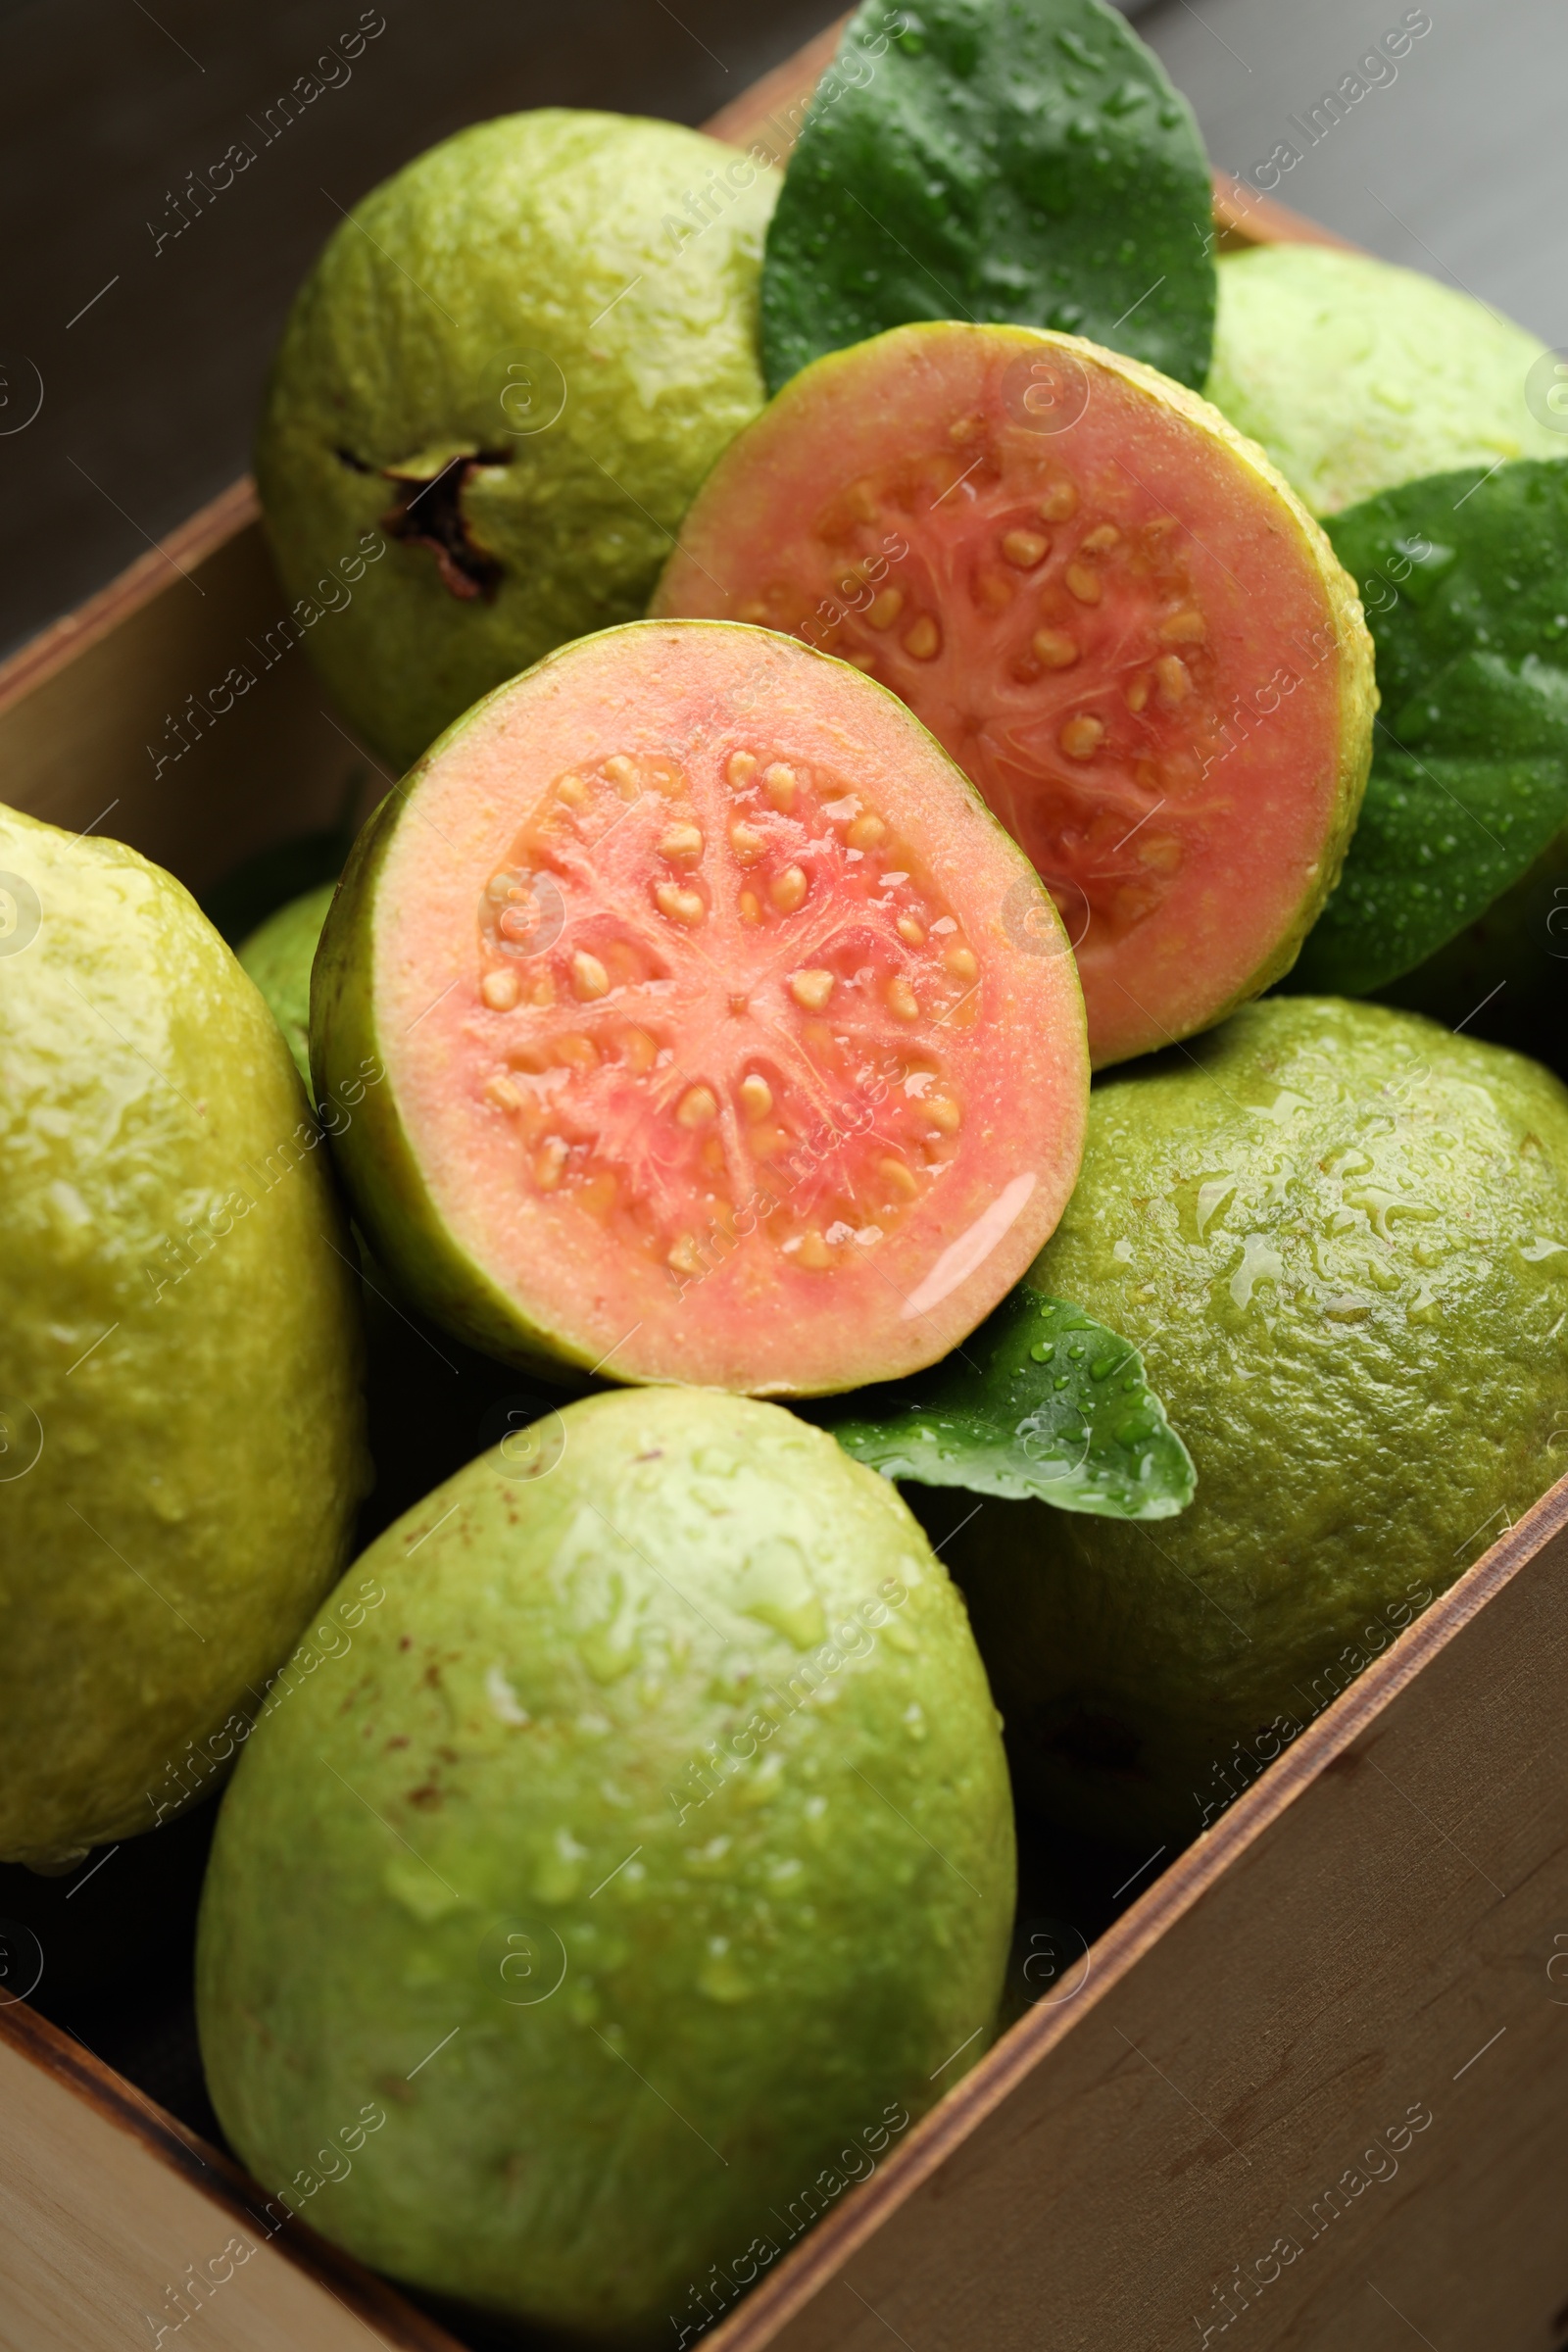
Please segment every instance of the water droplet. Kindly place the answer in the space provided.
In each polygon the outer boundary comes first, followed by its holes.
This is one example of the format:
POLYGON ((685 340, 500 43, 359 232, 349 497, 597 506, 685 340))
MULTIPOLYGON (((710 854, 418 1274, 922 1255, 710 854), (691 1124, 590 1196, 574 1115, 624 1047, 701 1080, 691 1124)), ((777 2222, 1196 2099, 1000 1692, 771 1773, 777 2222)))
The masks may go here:
POLYGON ((798 1649, 813 1647, 824 1640, 826 1628, 822 1604, 811 1580, 804 1553, 792 1539, 780 1536, 766 1539, 749 1551, 736 1586, 736 1604, 744 1613, 776 1630, 798 1649))

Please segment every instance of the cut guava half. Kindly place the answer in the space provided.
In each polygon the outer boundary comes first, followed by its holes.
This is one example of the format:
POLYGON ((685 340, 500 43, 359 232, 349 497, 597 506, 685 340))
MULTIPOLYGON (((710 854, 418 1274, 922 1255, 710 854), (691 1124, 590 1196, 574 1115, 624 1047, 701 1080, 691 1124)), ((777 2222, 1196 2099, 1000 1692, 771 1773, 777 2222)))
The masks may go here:
MULTIPOLYGON (((1531 869, 1568 818, 1568 463, 1526 460, 1438 474, 1398 486, 1330 518, 1329 533, 1357 583, 1376 637, 1384 705, 1361 822, 1338 886, 1302 952, 1292 988, 1359 997, 1415 971, 1531 869)), ((1472 1016, 1490 992, 1485 985, 1453 1017, 1472 1016)))
POLYGON ((1141 364, 1079 339, 1022 327, 946 323, 905 325, 805 368, 729 447, 694 503, 655 598, 656 612, 734 618, 787 632, 848 661, 906 701, 963 768, 1049 884, 1077 952, 1095 1063, 1115 1062, 1204 1029, 1286 972, 1337 878, 1365 787, 1375 697, 1370 643, 1353 585, 1321 530, 1267 461, 1207 404, 1141 364))
POLYGON ((1087 1116, 1088 1063, 1081 992, 1060 921, 1025 859, 910 711, 855 670, 756 627, 681 621, 632 624, 577 641, 475 706, 388 797, 358 841, 321 939, 312 988, 312 1062, 318 1090, 374 1072, 333 1145, 363 1225, 391 1273, 426 1311, 490 1353, 537 1368, 566 1364, 624 1381, 678 1381, 775 1396, 828 1393, 900 1376, 941 1358, 995 1307, 1054 1228, 1075 1180, 1087 1116))

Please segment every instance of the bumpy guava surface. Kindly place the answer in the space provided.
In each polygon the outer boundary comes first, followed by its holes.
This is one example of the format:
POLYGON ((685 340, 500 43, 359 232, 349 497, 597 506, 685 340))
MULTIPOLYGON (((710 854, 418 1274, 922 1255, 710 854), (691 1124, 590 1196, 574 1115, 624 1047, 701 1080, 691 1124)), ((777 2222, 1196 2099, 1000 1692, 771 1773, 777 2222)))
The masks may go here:
POLYGON ((1427 474, 1522 458, 1568 458, 1568 415, 1555 431, 1541 421, 1527 398, 1527 380, 1546 349, 1536 337, 1461 291, 1372 257, 1305 244, 1274 244, 1220 258, 1218 313, 1208 397, 1240 430, 1258 442, 1314 514, 1327 514, 1427 474))
POLYGON ((1182 1840, 1199 1831, 1568 1465, 1568 1093, 1535 1063, 1383 1006, 1306 998, 1265 1001, 1192 1047, 1096 1089, 1083 1176, 1067 1214, 1029 1279, 1083 1305, 1137 1346, 1199 1470, 1192 1507, 1154 1530, 991 1500, 945 1551, 966 1591, 1024 1790, 1052 1812, 1130 1838, 1182 1840))
POLYGON ((755 2277, 983 2050, 997 2008, 1013 1899, 1013 1824, 997 1720, 958 1594, 894 1490, 781 1407, 699 1392, 633 1391, 574 1403, 470 1464, 376 1541, 345 1582, 383 1593, 352 1641, 259 1726, 224 1802, 203 1903, 198 2012, 208 2082, 226 2132, 260 2180, 340 2244, 404 2279, 594 2341, 657 2344, 713 2313, 715 2262, 729 2280, 755 2277))
POLYGON ((403 767, 478 696, 566 639, 641 612, 689 499, 728 440, 762 405, 757 323, 760 249, 779 175, 699 133, 665 122, 549 108, 478 124, 434 147, 363 200, 335 231, 295 303, 270 382, 255 463, 269 531, 297 623, 323 679, 367 740, 403 767))
POLYGON ((309 1022, 311 969, 321 931, 336 886, 329 882, 291 900, 253 931, 236 951, 238 960, 260 991, 280 1029, 304 1083, 310 1088, 309 1022))
POLYGON ((151 1827, 215 1785, 261 1689, 344 1563, 367 1472, 363 1442, 358 1310, 346 1238, 320 1142, 281 1037, 258 993, 180 885, 127 848, 0 810, 0 892, 11 918, 0 941, 0 1221, 6 1233, 0 1299, 0 1858, 42 1862, 151 1827))

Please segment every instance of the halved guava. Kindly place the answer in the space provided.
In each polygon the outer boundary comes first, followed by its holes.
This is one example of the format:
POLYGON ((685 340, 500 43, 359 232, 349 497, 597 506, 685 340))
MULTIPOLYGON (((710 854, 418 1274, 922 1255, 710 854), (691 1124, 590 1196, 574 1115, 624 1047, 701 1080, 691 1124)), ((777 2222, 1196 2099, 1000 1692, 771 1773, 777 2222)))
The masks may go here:
POLYGON ((1375 696, 1371 648, 1354 588, 1319 527, 1267 461, 1207 404, 1141 364, 1072 337, 1010 326, 941 323, 901 327, 808 367, 730 446, 694 503, 656 595, 655 612, 738 618, 794 634, 847 660, 906 700, 967 773, 1049 884, 1077 951, 1095 1063, 1114 1062, 1203 1029, 1286 972, 1337 878, 1365 786, 1375 696))
POLYGON ((681 1381, 772 1395, 826 1393, 896 1376, 940 1358, 998 1302, 1055 1225, 1076 1176, 1087 1115, 1088 1063, 1081 994, 1064 934, 1038 878, 936 743, 898 702, 852 669, 755 627, 640 622, 577 641, 481 702, 442 737, 361 835, 321 938, 312 991, 312 1060, 318 1094, 368 1067, 379 1073, 333 1143, 363 1223, 389 1269, 427 1311, 491 1353, 542 1368, 563 1362, 627 1381, 681 1381))

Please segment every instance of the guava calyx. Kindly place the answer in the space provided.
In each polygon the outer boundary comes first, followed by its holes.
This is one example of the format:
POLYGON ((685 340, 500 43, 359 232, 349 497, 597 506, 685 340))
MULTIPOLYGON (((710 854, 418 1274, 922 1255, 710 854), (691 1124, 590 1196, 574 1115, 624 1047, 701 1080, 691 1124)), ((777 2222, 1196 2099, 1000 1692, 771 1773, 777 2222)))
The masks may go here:
POLYGON ((433 477, 402 472, 394 466, 380 469, 395 486, 395 502, 378 519, 388 536, 406 545, 424 547, 434 552, 440 579, 453 596, 463 601, 494 601, 505 569, 500 561, 475 540, 463 506, 463 493, 471 474, 481 467, 506 463, 505 456, 481 451, 471 456, 453 456, 433 477))

